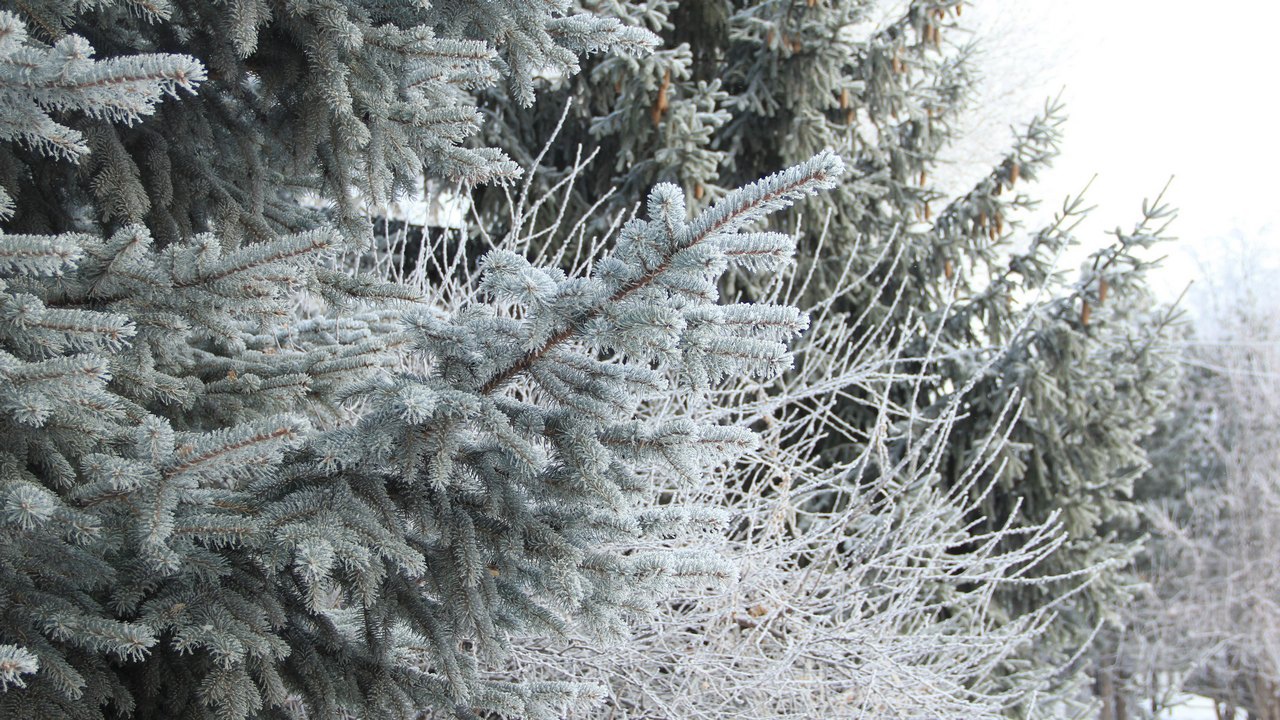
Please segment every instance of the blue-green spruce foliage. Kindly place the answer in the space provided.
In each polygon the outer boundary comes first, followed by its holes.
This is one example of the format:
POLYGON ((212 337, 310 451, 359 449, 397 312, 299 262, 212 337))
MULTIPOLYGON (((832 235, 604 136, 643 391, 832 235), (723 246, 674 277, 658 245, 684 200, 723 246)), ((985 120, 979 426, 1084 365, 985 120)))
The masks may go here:
POLYGON ((790 260, 792 237, 748 230, 762 216, 839 181, 841 160, 829 153, 734 192, 690 221, 679 189, 661 185, 650 194, 647 218, 624 226, 614 252, 583 278, 537 268, 509 252, 486 257, 483 284, 490 302, 441 318, 402 288, 333 270, 330 258, 369 235, 361 203, 392 198, 420 177, 497 180, 517 170, 495 151, 464 144, 479 120, 469 91, 503 78, 523 101, 538 70, 575 71, 578 52, 644 48, 650 36, 567 10, 567 3, 172 2, 71 4, 36 0, 0 14, 0 596, 0 718, 418 717, 422 712, 555 718, 592 693, 579 683, 516 683, 485 679, 512 634, 621 634, 679 577, 708 578, 726 571, 715 558, 666 550, 662 541, 715 518, 715 512, 651 503, 655 467, 684 476, 732 455, 752 439, 743 431, 685 419, 646 425, 635 411, 642 399, 741 372, 776 373, 790 365, 784 341, 806 326, 803 315, 787 307, 717 304, 716 280, 730 265, 767 269, 790 260), (300 313, 300 297, 324 300, 326 312, 300 313))

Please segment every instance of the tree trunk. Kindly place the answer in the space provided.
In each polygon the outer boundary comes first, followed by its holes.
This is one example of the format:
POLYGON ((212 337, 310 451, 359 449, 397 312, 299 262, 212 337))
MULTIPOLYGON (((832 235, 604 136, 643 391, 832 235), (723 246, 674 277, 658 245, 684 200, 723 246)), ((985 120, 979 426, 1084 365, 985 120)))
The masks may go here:
POLYGON ((1098 720, 1123 720, 1117 713, 1114 680, 1110 667, 1099 668, 1095 680, 1095 691, 1102 700, 1102 707, 1098 720))

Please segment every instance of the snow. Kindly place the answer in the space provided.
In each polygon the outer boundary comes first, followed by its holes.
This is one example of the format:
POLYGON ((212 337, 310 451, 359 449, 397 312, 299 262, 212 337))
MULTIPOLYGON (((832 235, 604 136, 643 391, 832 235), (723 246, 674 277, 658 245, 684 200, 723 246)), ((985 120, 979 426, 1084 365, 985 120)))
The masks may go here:
MULTIPOLYGON (((1163 713, 1158 717, 1169 720, 1218 720, 1212 701, 1200 696, 1186 695, 1183 703, 1163 713)), ((1237 719, 1244 720, 1244 711, 1237 711, 1237 719)))

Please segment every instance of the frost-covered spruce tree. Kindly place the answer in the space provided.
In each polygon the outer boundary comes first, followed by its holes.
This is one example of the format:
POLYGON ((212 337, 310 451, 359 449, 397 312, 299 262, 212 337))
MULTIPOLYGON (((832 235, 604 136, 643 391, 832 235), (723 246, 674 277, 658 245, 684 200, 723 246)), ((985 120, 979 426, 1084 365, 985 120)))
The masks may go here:
MULTIPOLYGON (((941 482, 951 487, 964 483, 963 458, 987 446, 987 436, 1011 397, 1019 401, 1019 416, 984 480, 993 484, 973 517, 972 533, 979 538, 1010 523, 1031 524, 1058 521, 1068 537, 1061 548, 1038 563, 1028 575, 1043 581, 1007 587, 996 595, 995 611, 1017 614, 1051 605, 1059 618, 1027 657, 1035 663, 1064 663, 1081 651, 1103 625, 1117 626, 1135 580, 1131 565, 1140 537, 1134 484, 1148 466, 1144 441, 1168 410, 1177 376, 1173 311, 1154 300, 1146 278, 1153 264, 1144 256, 1163 236, 1170 210, 1158 203, 1147 208, 1143 219, 1132 231, 1118 232, 1114 243, 1094 253, 1074 280, 1060 273, 1045 274, 1035 283, 1034 263, 1046 263, 1045 248, 1069 240, 1070 209, 1056 224, 1036 234, 1026 252, 1011 256, 1006 272, 990 281, 986 292, 956 302, 944 324, 999 348, 946 351, 941 376, 957 384, 965 381, 964 416, 955 423, 941 482), (1031 297, 1029 308, 1014 313, 1020 296, 1031 297)), ((959 394, 934 386, 935 408, 944 407, 959 394)), ((1078 667, 1065 668, 1064 683, 1078 676, 1078 667)))
MULTIPOLYGON (((812 327, 793 347, 798 369, 777 378, 740 376, 702 392, 654 397, 637 409, 654 422, 696 411, 724 425, 757 428, 760 443, 738 461, 688 482, 670 476, 662 492, 669 502, 721 506, 733 520, 729 533, 694 538, 696 546, 711 544, 736 560, 736 578, 712 588, 684 590, 661 604, 646 631, 609 646, 536 637, 517 642, 508 671, 514 677, 598 679, 605 688, 604 702, 586 717, 768 718, 785 717, 869 717, 996 718, 1048 685, 1055 668, 1021 667, 1013 677, 1007 667, 1042 636, 1055 610, 1046 605, 1021 614, 991 611, 993 598, 1007 587, 1038 582, 1030 575, 1065 539, 1053 522, 1031 525, 1016 520, 985 535, 983 544, 960 554, 952 550, 970 545, 973 517, 991 488, 987 470, 1001 459, 1017 403, 1007 398, 1004 420, 968 458, 967 482, 946 489, 929 482, 952 457, 947 451, 951 429, 962 412, 963 394, 929 418, 891 400, 905 388, 931 385, 928 368, 918 375, 902 371, 902 348, 883 337, 860 337, 826 298, 806 307, 812 327), (844 403, 854 395, 873 403, 871 428, 850 426, 841 415, 844 403), (835 463, 816 452, 835 437, 863 446, 861 454, 835 463)), ((581 235, 589 223, 567 217, 559 226, 568 233, 548 244, 567 249, 561 261, 568 267, 590 267, 598 251, 581 235)), ((793 267, 772 274, 762 300, 790 305, 809 294, 805 269, 793 267)), ((423 288, 447 306, 466 305, 470 284, 464 272, 423 288)), ((440 241, 424 258, 465 268, 458 245, 440 241)), ((502 247, 524 247, 529 237, 523 230, 501 239, 502 247)), ((538 204, 521 196, 513 207, 538 204)))
MULTIPOLYGON (((895 226, 913 224, 939 194, 928 186, 930 163, 950 135, 949 120, 961 107, 967 85, 966 49, 943 42, 943 31, 952 26, 962 5, 954 0, 916 0, 903 6, 871 0, 860 2, 800 2, 705 0, 649 0, 639 3, 584 3, 629 25, 662 34, 665 47, 641 58, 602 57, 576 77, 550 80, 541 102, 526 109, 496 98, 486 130, 491 141, 527 163, 539 158, 546 166, 544 188, 559 180, 554 170, 569 165, 582 144, 586 153, 596 148, 606 160, 587 170, 566 200, 578 209, 590 206, 615 186, 626 191, 657 181, 675 182, 706 203, 728 188, 759 175, 760 169, 800 160, 825 147, 835 147, 857 169, 839 190, 804 211, 809 222, 804 241, 811 247, 829 209, 835 237, 864 233, 887 239, 895 226), (545 155, 538 151, 560 121, 560 107, 571 102, 565 130, 545 155)), ((837 274, 846 257, 827 248, 825 263, 837 274)), ((928 243, 902 237, 902 246, 928 256, 928 243)), ((501 205, 485 192, 481 206, 501 205)))
MULTIPOLYGON (((1055 224, 1025 232, 1017 220, 1035 201, 1024 189, 1056 155, 1063 110, 1053 103, 1018 132, 1007 154, 965 192, 949 193, 934 185, 939 155, 950 143, 950 122, 963 111, 971 77, 968 48, 951 43, 965 3, 918 0, 909 3, 658 0, 642 3, 590 3, 630 24, 662 34, 666 50, 641 58, 603 57, 580 76, 548 79, 544 103, 521 109, 499 99, 491 103, 490 139, 516 157, 543 163, 542 188, 554 188, 577 157, 599 151, 604 165, 576 173, 583 191, 556 194, 579 209, 602 201, 609 187, 642 185, 655 177, 679 183, 705 203, 721 193, 716 180, 750 177, 767 163, 797 161, 814 147, 837 147, 855 169, 834 193, 774 222, 791 229, 801 219, 811 299, 835 296, 856 343, 900 345, 906 358, 948 357, 943 363, 894 363, 895 370, 935 375, 936 382, 900 385, 889 394, 906 416, 935 417, 966 391, 965 414, 934 481, 953 489, 966 483, 974 447, 1001 425, 1010 395, 1023 401, 1013 442, 975 488, 995 483, 974 514, 976 538, 1010 520, 1034 524, 1060 519, 1072 539, 1030 574, 1073 579, 1036 586, 1024 582, 997 596, 999 609, 1013 617, 1087 580, 1088 588, 1059 603, 1062 619, 1039 645, 1045 663, 1069 657, 1126 598, 1124 563, 1136 538, 1121 531, 1134 514, 1129 488, 1144 462, 1139 440, 1163 407, 1163 370, 1169 363, 1160 313, 1148 314, 1142 253, 1150 228, 1118 241, 1077 279, 1054 273, 1081 210, 1077 203, 1055 224), (545 153, 538 151, 568 105, 565 129, 545 153)), ((878 399, 857 392, 838 411, 852 433, 833 433, 821 450, 832 463, 863 455, 879 422, 878 399)), ((500 224, 505 197, 483 191, 477 199, 481 214, 500 224)), ((752 279, 732 277, 725 288, 759 297, 766 287, 752 279)))
POLYGON ((23 2, 20 13, 30 33, 50 43, 75 33, 100 52, 112 56, 172 48, 198 58, 208 73, 203 91, 193 99, 159 106, 154 122, 130 126, 88 122, 78 129, 91 153, 80 168, 59 164, 39 173, 7 150, 1 182, 11 191, 30 187, 33 194, 85 187, 91 193, 60 204, 24 203, 10 222, 16 230, 61 230, 75 223, 76 200, 98 202, 107 221, 121 224, 145 221, 166 241, 217 222, 231 241, 314 224, 314 214, 297 207, 296 196, 308 191, 333 204, 340 228, 355 238, 367 235, 363 204, 387 202, 401 191, 419 186, 424 168, 430 177, 475 183, 513 177, 519 168, 496 149, 468 147, 467 141, 480 127, 474 92, 501 83, 522 105, 532 101, 536 74, 576 72, 580 55, 597 50, 639 50, 654 44, 653 35, 609 19, 570 11, 566 3, 359 3, 346 0, 311 0, 282 4, 261 0, 238 0, 225 6, 200 2, 104 2, 82 7, 52 0, 23 2), (92 182, 72 182, 75 173, 88 173, 92 182))
POLYGON ((581 277, 540 270, 508 253, 488 258, 483 289, 491 299, 443 319, 405 289, 332 270, 327 258, 367 234, 358 203, 392 193, 420 171, 474 180, 502 176, 513 168, 492 152, 461 147, 472 118, 467 88, 505 73, 516 93, 540 67, 572 71, 575 51, 623 46, 646 37, 555 5, 438 3, 430 7, 332 2, 275 4, 246 2, 222 8, 199 3, 76 6, 26 2, 18 13, 0 12, 0 184, 4 189, 0 273, 0 716, 92 718, 413 717, 426 713, 552 717, 592 696, 583 684, 494 681, 483 672, 510 638, 528 634, 617 633, 678 578, 714 576, 723 569, 705 555, 666 552, 660 539, 707 518, 686 506, 646 508, 648 456, 685 477, 750 443, 749 435, 682 416, 658 425, 639 422, 631 409, 644 394, 667 392, 654 363, 686 382, 705 384, 738 372, 776 373, 789 363, 782 341, 803 327, 804 317, 787 306, 716 305, 715 280, 734 261, 764 267, 789 257, 790 237, 744 230, 765 214, 838 181, 843 165, 830 153, 734 193, 690 222, 678 189, 661 185, 649 198, 650 219, 628 225, 612 258, 581 277), (321 299, 340 313, 298 316, 300 296, 321 299), (420 352, 428 360, 415 375, 392 371, 420 352))

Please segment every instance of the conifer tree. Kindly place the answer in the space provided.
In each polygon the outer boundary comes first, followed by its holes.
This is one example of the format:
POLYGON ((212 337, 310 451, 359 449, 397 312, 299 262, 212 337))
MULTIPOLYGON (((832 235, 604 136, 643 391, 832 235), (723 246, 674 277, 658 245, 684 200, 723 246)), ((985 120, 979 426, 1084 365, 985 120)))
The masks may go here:
MULTIPOLYGON (((1071 539, 1031 573, 1063 580, 1046 585, 1014 584, 996 596, 999 609, 1012 618, 1080 584, 1087 587, 1056 603, 1063 619, 1037 644, 1038 662, 1054 666, 1073 655, 1127 598, 1125 564, 1136 541, 1131 485, 1145 463, 1140 441, 1167 404, 1168 328, 1163 312, 1148 308, 1145 252, 1160 234, 1162 209, 1132 233, 1122 233, 1074 279, 1056 271, 1058 259, 1077 240, 1071 235, 1083 204, 1070 202, 1056 223, 1027 232, 1019 221, 1036 202, 1024 188, 1048 167, 1057 150, 1064 110, 1054 102, 1018 132, 1008 153, 968 190, 955 195, 933 186, 937 157, 951 139, 950 122, 965 109, 972 76, 969 47, 958 43, 964 2, 920 0, 904 3, 744 0, 654 0, 642 3, 583 3, 662 36, 666 48, 644 58, 604 57, 574 78, 551 78, 542 103, 526 108, 492 99, 489 139, 516 157, 542 161, 544 188, 554 187, 577 155, 598 151, 605 161, 577 175, 582 192, 557 194, 576 209, 599 203, 611 186, 632 187, 657 179, 679 183, 705 204, 722 192, 717 183, 751 177, 765 164, 795 162, 817 147, 832 146, 849 158, 851 170, 842 186, 819 201, 774 218, 779 228, 801 226, 802 268, 813 301, 832 296, 857 342, 903 347, 903 356, 946 360, 911 364, 893 360, 895 370, 934 376, 929 384, 904 383, 889 393, 905 417, 935 417, 955 401, 966 408, 935 480, 943 488, 964 487, 976 448, 1000 426, 1010 396, 1022 402, 1012 440, 973 492, 995 483, 972 517, 977 538, 1008 524, 1062 522, 1071 539), (568 105, 565 129, 545 153, 538 151, 568 105)), ((852 391, 839 412, 852 433, 833 432, 822 451, 833 464, 863 455, 879 422, 878 401, 852 391)), ((764 287, 753 279, 731 276, 724 287, 730 293, 759 297, 764 287)), ((475 198, 482 217, 491 218, 502 198, 483 190, 475 198)))
POLYGON ((1026 253, 1011 256, 1007 273, 993 280, 983 294, 956 304, 945 322, 973 335, 974 342, 1001 342, 1000 350, 962 352, 944 375, 973 383, 964 396, 965 415, 953 430, 950 464, 983 447, 991 422, 1012 396, 1020 400, 1020 415, 989 477, 995 485, 974 517, 974 532, 979 536, 1011 520, 1030 523, 1058 520, 1068 537, 1062 548, 1039 563, 1033 574, 1060 581, 1009 588, 998 596, 1000 611, 1017 614, 1036 607, 1053 606, 1060 619, 1036 647, 1035 661, 1048 664, 1063 663, 1082 650, 1103 625, 1117 627, 1134 582, 1131 565, 1141 537, 1134 483, 1149 466, 1143 442, 1168 410, 1178 374, 1172 340, 1176 332, 1175 311, 1154 301, 1145 278, 1152 265, 1143 252, 1162 240, 1170 210, 1157 203, 1145 209, 1144 219, 1129 232, 1118 231, 1114 243, 1092 254, 1072 284, 1053 274, 1029 283, 1031 263, 1045 262, 1043 242, 1051 235, 1062 233, 1056 242, 1071 241, 1062 224, 1037 233, 1026 253), (992 305, 1008 306, 1035 287, 1045 294, 1024 314, 1002 319, 992 305), (963 365, 988 358, 977 371, 963 365))
MULTIPOLYGON (((924 417, 892 400, 907 387, 928 387, 932 377, 903 371, 902 346, 859 334, 833 307, 839 298, 830 296, 806 308, 813 326, 793 345, 798 369, 779 378, 730 377, 722 387, 645 401, 637 411, 657 422, 691 412, 710 415, 723 425, 757 429, 761 443, 736 463, 662 489, 667 503, 697 498, 698 504, 718 506, 733 520, 728 533, 696 537, 697 546, 712 545, 736 561, 737 575, 708 592, 690 588, 662 604, 644 632, 610 645, 532 638, 516 645, 510 673, 515 677, 592 678, 605 685, 604 703, 588 717, 772 718, 777 716, 995 718, 1046 688, 1055 668, 1023 667, 1010 675, 1007 665, 1041 637, 1054 608, 1045 605, 1020 614, 992 612, 992 599, 1008 587, 1042 583, 1032 571, 1064 541, 1052 522, 1034 525, 1017 520, 984 534, 982 545, 960 555, 951 551, 966 545, 985 494, 977 482, 1002 455, 1014 403, 968 463, 967 482, 952 488, 933 487, 964 397, 954 398, 933 417, 924 417), (874 421, 870 429, 849 426, 841 413, 849 397, 865 398, 874 421), (865 448, 850 460, 833 462, 816 451, 837 438, 865 448)), ((470 302, 464 246, 439 237, 421 262, 459 270, 438 283, 418 274, 412 279, 450 308, 470 302)), ((555 263, 576 269, 597 263, 599 247, 583 234, 590 221, 570 217, 557 224, 573 230, 553 241, 555 263)), ((812 276, 795 266, 771 273, 760 299, 771 304, 797 304, 812 276)), ((500 240, 499 249, 526 248, 539 234, 528 230, 541 199, 530 200, 526 184, 512 202, 521 230, 500 240)))
POLYGON ((751 230, 764 216, 839 181, 844 165, 829 152, 728 194, 690 220, 680 188, 661 184, 648 195, 647 218, 625 225, 610 256, 572 277, 504 251, 485 257, 480 301, 443 317, 409 289, 334 269, 332 258, 370 235, 361 203, 383 201, 426 175, 478 182, 512 175, 516 167, 494 150, 465 147, 476 121, 471 90, 501 78, 527 103, 535 71, 573 72, 580 52, 644 47, 650 35, 555 4, 448 2, 422 5, 316 1, 282 5, 248 0, 223 7, 200 3, 25 3, 17 13, 0 10, 0 186, 4 186, 0 270, 0 716, 84 718, 419 717, 421 713, 554 718, 594 697, 585 683, 498 680, 486 672, 521 635, 618 635, 675 582, 720 577, 723 563, 664 542, 717 518, 715 511, 646 502, 656 473, 689 478, 751 446, 750 433, 685 414, 650 423, 634 409, 646 397, 743 373, 776 374, 790 365, 785 341, 805 327, 804 315, 785 305, 718 303, 716 280, 732 264, 765 270, 789 261, 792 237, 751 230), (299 298, 324 302, 320 312, 299 312, 299 298))

